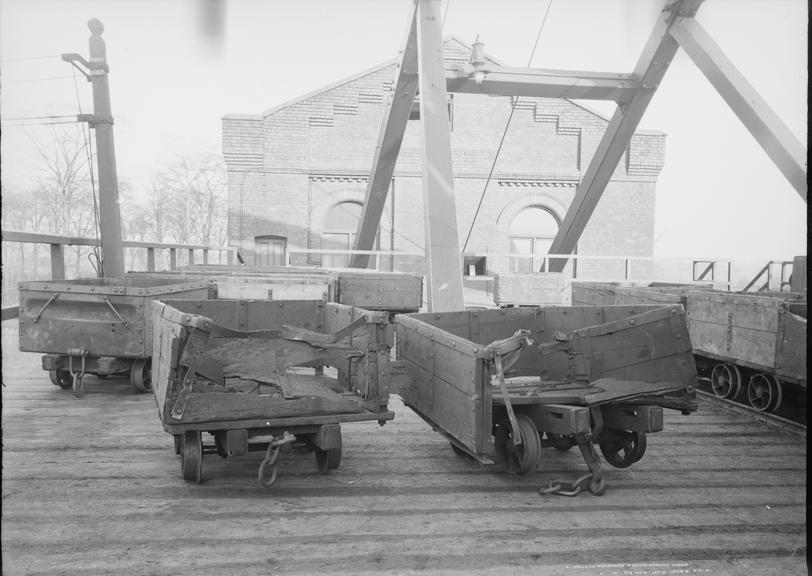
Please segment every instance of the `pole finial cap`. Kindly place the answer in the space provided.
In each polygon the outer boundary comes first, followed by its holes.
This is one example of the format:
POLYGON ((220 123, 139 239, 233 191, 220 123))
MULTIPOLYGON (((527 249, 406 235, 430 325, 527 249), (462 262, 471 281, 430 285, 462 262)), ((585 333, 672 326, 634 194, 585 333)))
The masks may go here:
POLYGON ((88 21, 88 27, 93 35, 101 35, 104 31, 104 26, 102 22, 96 18, 94 18, 88 21))

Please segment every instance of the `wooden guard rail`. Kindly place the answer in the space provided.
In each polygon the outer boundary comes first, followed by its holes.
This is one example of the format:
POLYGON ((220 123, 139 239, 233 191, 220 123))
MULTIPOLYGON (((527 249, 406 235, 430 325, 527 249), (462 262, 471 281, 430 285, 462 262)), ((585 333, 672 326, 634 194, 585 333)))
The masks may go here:
MULTIPOLYGON (((66 278, 64 251, 64 246, 99 246, 97 239, 37 233, 2 230, 2 243, 9 242, 31 244, 46 244, 50 246, 51 280, 60 280, 66 278)), ((179 250, 187 250, 189 264, 195 264, 195 251, 202 252, 202 264, 209 264, 209 252, 227 252, 227 264, 233 264, 235 248, 225 247, 213 247, 201 245, 131 241, 124 240, 122 244, 124 248, 139 249, 147 249, 147 271, 155 271, 156 250, 169 250, 170 270, 177 270, 177 254, 179 250)), ((19 311, 17 306, 2 307, 2 321, 18 317, 19 311)))
POLYGON ((772 276, 773 276, 772 269, 774 265, 780 265, 780 282, 779 291, 790 284, 789 279, 792 272, 793 261, 773 261, 771 260, 763 267, 743 289, 744 293, 750 291, 760 280, 764 280, 763 284, 757 287, 755 291, 760 292, 771 290, 772 276))

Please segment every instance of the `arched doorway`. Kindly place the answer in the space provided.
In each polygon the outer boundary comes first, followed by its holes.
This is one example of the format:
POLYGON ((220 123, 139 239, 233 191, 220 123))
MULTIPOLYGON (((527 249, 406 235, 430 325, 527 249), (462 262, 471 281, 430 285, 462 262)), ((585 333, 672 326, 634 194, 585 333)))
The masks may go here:
MULTIPOLYGON (((509 232, 510 250, 511 254, 546 255, 559 229, 560 221, 557 215, 551 210, 542 206, 535 205, 526 207, 515 216, 510 225, 509 232)), ((543 263, 543 258, 511 258, 511 272, 524 273, 540 271, 543 263)))

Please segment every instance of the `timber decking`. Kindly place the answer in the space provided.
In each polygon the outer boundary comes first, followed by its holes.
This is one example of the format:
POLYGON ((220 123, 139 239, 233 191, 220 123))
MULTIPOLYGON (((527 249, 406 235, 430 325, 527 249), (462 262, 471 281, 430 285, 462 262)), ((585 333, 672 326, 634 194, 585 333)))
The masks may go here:
POLYGON ((628 470, 606 469, 606 495, 539 496, 536 489, 557 477, 574 478, 586 470, 579 453, 545 449, 536 474, 518 478, 455 456, 444 439, 393 397, 396 419, 380 429, 375 422, 343 424, 344 457, 340 468, 324 476, 318 475, 312 454, 296 453, 283 457, 278 481, 267 491, 255 479, 262 452, 227 460, 205 455, 203 484, 185 484, 170 436, 162 431, 153 395, 133 395, 126 380, 88 378, 83 400, 53 386, 40 366, 40 355, 18 353, 16 321, 2 323, 3 376, 2 567, 3 575, 188 574, 564 574, 600 576, 631 574, 806 574, 806 439, 701 398, 700 411, 688 417, 666 410, 665 431, 650 436, 646 457, 628 470))

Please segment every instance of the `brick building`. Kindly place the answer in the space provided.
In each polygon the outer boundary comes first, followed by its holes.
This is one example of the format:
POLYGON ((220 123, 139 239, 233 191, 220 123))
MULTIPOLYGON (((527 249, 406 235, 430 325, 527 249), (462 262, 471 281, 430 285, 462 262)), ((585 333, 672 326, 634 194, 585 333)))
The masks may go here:
MULTIPOLYGON (((396 69, 393 60, 256 115, 230 114, 223 117, 223 153, 228 169, 229 211, 229 244, 239 247, 247 263, 262 265, 283 264, 286 252, 292 251, 292 264, 346 265, 346 256, 294 253, 301 249, 351 249, 385 107, 396 69)), ((465 252, 480 274, 537 268, 540 262, 506 257, 507 253, 545 253, 607 125, 607 119, 569 100, 521 97, 518 102, 465 252)), ((663 163, 665 134, 640 130, 634 137, 577 246, 581 255, 652 255, 656 180, 663 163)), ((449 113, 460 248, 464 244, 511 109, 512 98, 449 93, 449 113)), ((419 103, 412 110, 379 230, 378 245, 381 250, 422 251, 424 238, 419 103)), ((578 277, 602 274, 622 276, 624 263, 617 261, 580 262, 578 277)), ((453 36, 445 39, 445 59, 447 68, 468 61, 471 47, 453 36)), ((398 256, 394 263, 386 257, 378 264, 385 270, 424 271, 422 256, 398 256)))

